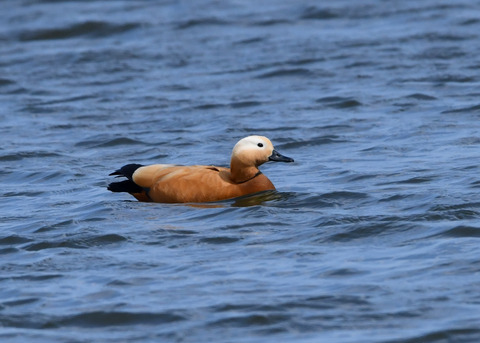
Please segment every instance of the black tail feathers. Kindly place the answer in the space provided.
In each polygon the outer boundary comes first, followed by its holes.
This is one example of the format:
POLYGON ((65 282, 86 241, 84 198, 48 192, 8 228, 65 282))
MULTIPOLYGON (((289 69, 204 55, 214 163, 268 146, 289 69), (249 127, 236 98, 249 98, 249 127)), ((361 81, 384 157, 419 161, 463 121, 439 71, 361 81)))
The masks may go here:
POLYGON ((139 186, 132 181, 132 176, 135 171, 143 165, 137 164, 128 164, 108 175, 116 175, 119 177, 125 177, 128 179, 120 182, 113 182, 108 185, 107 189, 113 192, 121 192, 136 193, 140 193, 144 191, 142 187, 139 186))
POLYGON ((126 165, 121 168, 110 174, 109 173, 110 176, 114 175, 123 176, 129 179, 130 180, 132 180, 132 176, 135 171, 139 168, 143 166, 144 165, 136 164, 129 164, 127 165, 126 165))

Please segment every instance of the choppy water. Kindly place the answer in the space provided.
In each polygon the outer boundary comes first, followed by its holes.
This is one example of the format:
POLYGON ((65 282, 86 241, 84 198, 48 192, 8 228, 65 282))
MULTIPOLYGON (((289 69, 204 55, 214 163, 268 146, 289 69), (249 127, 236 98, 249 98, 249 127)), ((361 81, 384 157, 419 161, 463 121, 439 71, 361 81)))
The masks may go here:
POLYGON ((480 136, 480 7, 476 1, 178 1, 22 1, 2 1, 0 13, 0 207, 0 341, 7 342, 480 342, 480 178, 479 174, 480 136), (109 173, 126 163, 228 164, 231 149, 238 139, 251 134, 267 135, 281 153, 295 158, 296 164, 269 164, 262 167, 279 191, 204 207, 140 203, 125 195, 106 192, 109 173))

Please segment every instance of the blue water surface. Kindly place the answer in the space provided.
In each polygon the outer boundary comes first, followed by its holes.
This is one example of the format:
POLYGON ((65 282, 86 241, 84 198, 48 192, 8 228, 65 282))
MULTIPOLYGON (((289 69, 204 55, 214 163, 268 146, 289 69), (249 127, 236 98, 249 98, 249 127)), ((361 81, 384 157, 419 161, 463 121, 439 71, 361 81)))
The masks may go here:
POLYGON ((22 0, 2 2, 0 13, 0 336, 2 342, 329 342, 443 343, 480 341, 480 205, 479 196, 480 100, 479 82, 480 60, 480 6, 472 1, 268 1, 59 1, 22 0), (232 147, 240 138, 253 134, 269 136, 278 151, 295 159, 295 164, 265 164, 261 169, 277 187, 277 191, 210 204, 143 204, 126 194, 108 193, 109 173, 127 163, 228 164, 232 147))

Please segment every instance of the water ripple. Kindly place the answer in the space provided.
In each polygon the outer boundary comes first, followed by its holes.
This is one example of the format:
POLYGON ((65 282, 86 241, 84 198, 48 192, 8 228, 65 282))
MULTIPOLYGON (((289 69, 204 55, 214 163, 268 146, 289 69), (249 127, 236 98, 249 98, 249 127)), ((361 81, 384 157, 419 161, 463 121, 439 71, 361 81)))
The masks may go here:
POLYGON ((329 107, 338 108, 340 109, 360 106, 363 104, 358 101, 352 98, 344 97, 339 97, 335 96, 333 97, 324 97, 316 100, 317 103, 321 103, 324 104, 329 107))
POLYGON ((418 343, 416 342, 432 343, 453 341, 464 342, 475 342, 480 335, 480 330, 475 328, 466 327, 462 328, 454 329, 449 328, 438 330, 420 335, 410 338, 405 338, 385 341, 388 343, 418 343))
POLYGON ((209 323, 209 326, 216 327, 241 327, 270 326, 287 321, 290 319, 288 315, 282 314, 250 314, 252 315, 234 316, 220 319, 209 323))
POLYGON ((0 161, 17 161, 25 159, 36 158, 58 157, 63 156, 60 154, 55 152, 36 150, 38 151, 23 151, 17 152, 13 154, 9 153, 2 155, 0 155, 0 161))
POLYGON ((0 239, 0 245, 13 245, 25 243, 33 241, 32 240, 26 237, 24 237, 16 235, 11 235, 1 238, 0 239))
POLYGON ((139 324, 148 325, 162 325, 184 320, 186 319, 183 315, 167 312, 152 313, 130 312, 113 312, 97 311, 95 312, 87 312, 67 317, 62 317, 49 320, 45 325, 56 327, 66 326, 83 327, 93 328, 97 327, 118 326, 135 325, 139 324))
POLYGON ((421 93, 414 93, 407 96, 405 97, 408 98, 418 100, 437 100, 437 98, 433 96, 421 93))
POLYGON ((313 76, 313 72, 311 70, 303 68, 292 68, 288 69, 286 68, 282 68, 280 69, 279 69, 264 73, 257 76, 257 78, 261 79, 270 78, 281 77, 298 76, 302 77, 313 76))
POLYGON ((3 86, 15 84, 15 81, 13 80, 8 79, 4 78, 0 78, 0 86, 3 86))
POLYGON ((216 237, 208 237, 200 239, 200 242, 204 243, 213 244, 227 244, 234 243, 240 240, 240 238, 234 237, 223 236, 220 236, 216 237))
POLYGON ((105 37, 136 29, 141 25, 137 23, 114 24, 102 21, 86 21, 88 22, 78 23, 62 28, 43 29, 32 31, 23 31, 18 36, 21 41, 53 40, 66 39, 82 36, 99 38, 100 37, 105 37))
POLYGON ((145 145, 143 142, 126 137, 120 137, 108 140, 102 137, 98 137, 100 138, 86 140, 76 143, 76 146, 83 147, 88 147, 95 148, 93 147, 105 148, 126 145, 145 145))
POLYGON ((313 137, 308 140, 299 140, 282 144, 281 147, 282 149, 291 150, 299 149, 303 147, 323 145, 339 143, 345 143, 349 141, 343 139, 339 136, 335 135, 322 135, 324 136, 313 137))
POLYGON ((480 237, 480 228, 478 227, 466 226, 461 225, 463 226, 457 226, 453 228, 433 236, 436 237, 472 237, 476 238, 480 237))
POLYGON ((229 22, 228 21, 212 17, 209 18, 191 19, 190 19, 180 23, 176 25, 176 29, 183 30, 188 29, 200 26, 224 26, 229 24, 229 22))
POLYGON ((446 114, 455 113, 467 113, 476 112, 480 112, 480 104, 476 105, 470 106, 460 108, 442 111, 442 113, 446 114))
POLYGON ((95 247, 107 245, 125 241, 128 239, 120 235, 114 234, 106 234, 106 235, 87 237, 73 237, 68 239, 64 239, 53 241, 42 241, 29 244, 23 247, 26 251, 37 251, 46 249, 59 248, 85 249, 95 247))
POLYGON ((309 6, 311 7, 306 8, 300 17, 302 19, 303 19, 326 20, 338 18, 339 14, 334 12, 333 10, 324 8, 320 8, 313 6, 309 6))
POLYGON ((50 316, 39 314, 29 317, 24 317, 13 315, 8 316, 0 315, 0 323, 5 327, 45 329, 49 328, 70 327, 99 328, 97 327, 136 325, 140 324, 147 325, 158 325, 167 324, 187 319, 183 315, 166 312, 164 313, 118 312, 114 312, 96 311, 94 312, 84 312, 79 314, 68 316, 50 316))

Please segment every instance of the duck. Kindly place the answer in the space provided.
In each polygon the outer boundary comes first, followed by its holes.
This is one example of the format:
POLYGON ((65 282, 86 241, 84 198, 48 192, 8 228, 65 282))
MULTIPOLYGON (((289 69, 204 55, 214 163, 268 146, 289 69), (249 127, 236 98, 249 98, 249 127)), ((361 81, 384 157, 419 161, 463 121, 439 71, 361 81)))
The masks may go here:
POLYGON ((194 165, 186 166, 182 165, 162 164, 143 165, 139 164, 128 164, 108 175, 127 178, 126 180, 110 183, 107 188, 112 192, 127 192, 141 202, 174 203, 202 203, 215 202, 239 197, 265 191, 272 191, 277 190, 272 182, 259 170, 259 166, 267 162, 295 162, 292 158, 283 155, 276 151, 272 143, 267 137, 254 135, 243 138, 236 143, 232 151, 229 168, 210 165, 194 165))

